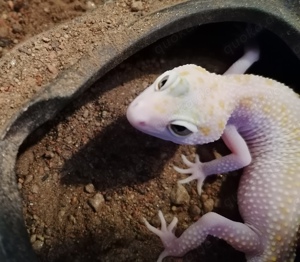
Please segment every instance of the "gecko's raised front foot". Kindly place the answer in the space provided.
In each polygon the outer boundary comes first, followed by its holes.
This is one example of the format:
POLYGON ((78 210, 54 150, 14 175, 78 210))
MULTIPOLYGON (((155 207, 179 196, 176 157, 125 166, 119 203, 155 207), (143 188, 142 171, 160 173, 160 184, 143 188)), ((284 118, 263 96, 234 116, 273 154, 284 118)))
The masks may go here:
POLYGON ((188 160, 185 155, 181 155, 183 162, 189 167, 185 169, 174 166, 174 169, 178 172, 182 174, 190 174, 192 175, 184 179, 178 181, 178 183, 185 184, 183 183, 187 183, 193 180, 197 180, 197 190, 199 195, 201 194, 202 188, 203 183, 206 177, 202 169, 203 165, 200 161, 198 155, 196 155, 194 163, 188 160))
POLYGON ((165 257, 173 255, 176 255, 176 252, 172 252, 174 249, 174 245, 175 241, 177 238, 174 233, 174 230, 177 224, 178 220, 175 216, 171 223, 167 226, 166 220, 165 219, 161 211, 160 210, 158 214, 160 219, 161 224, 161 228, 160 230, 156 228, 149 224, 149 223, 144 217, 144 221, 147 228, 152 232, 158 236, 159 236, 165 248, 165 249, 160 255, 157 261, 157 262, 161 262, 165 257))

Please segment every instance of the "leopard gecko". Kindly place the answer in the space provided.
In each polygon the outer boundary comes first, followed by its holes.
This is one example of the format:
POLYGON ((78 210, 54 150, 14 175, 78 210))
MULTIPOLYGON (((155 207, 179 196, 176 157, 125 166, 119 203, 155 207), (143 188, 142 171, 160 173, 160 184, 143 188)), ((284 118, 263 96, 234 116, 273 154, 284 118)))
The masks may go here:
POLYGON ((195 162, 190 162, 183 154, 182 159, 188 168, 184 169, 175 167, 178 172, 192 175, 178 182, 185 183, 196 180, 199 195, 204 179, 208 176, 219 173, 233 171, 244 167, 238 190, 238 207, 244 223, 232 221, 214 212, 207 213, 191 226, 178 238, 174 234, 177 217, 168 226, 161 211, 159 211, 161 230, 152 226, 145 220, 147 228, 160 237, 165 248, 157 260, 162 261, 165 256, 181 256, 200 245, 210 235, 221 238, 238 250, 244 252, 248 262, 294 262, 297 240, 297 232, 300 221, 300 100, 298 94, 283 84, 271 79, 255 75, 243 74, 251 64, 259 59, 259 49, 250 46, 245 52, 244 56, 235 63, 222 75, 211 73, 199 66, 190 64, 177 67, 160 75, 153 84, 132 101, 127 110, 127 118, 132 125, 139 130, 153 136, 180 144, 196 145, 209 143, 222 138, 232 153, 217 159, 202 163, 197 155, 195 162))

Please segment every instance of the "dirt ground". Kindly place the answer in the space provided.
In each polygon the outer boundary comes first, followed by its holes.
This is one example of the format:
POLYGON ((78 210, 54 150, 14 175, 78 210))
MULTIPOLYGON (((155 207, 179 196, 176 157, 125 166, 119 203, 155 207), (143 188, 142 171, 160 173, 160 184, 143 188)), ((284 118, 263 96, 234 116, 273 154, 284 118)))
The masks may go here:
MULTIPOLYGON (((238 213, 236 195, 240 172, 234 172, 230 175, 220 174, 207 180, 204 186, 202 196, 197 195, 195 182, 178 187, 176 181, 183 177, 173 170, 173 165, 184 167, 180 157, 183 152, 192 160, 195 153, 200 154, 201 160, 206 161, 227 153, 227 149, 220 141, 210 145, 198 147, 180 146, 142 134, 130 126, 125 117, 126 108, 133 99, 159 75, 169 69, 182 64, 193 63, 201 65, 211 71, 221 73, 242 53, 241 48, 237 48, 234 55, 224 52, 226 46, 244 30, 245 24, 225 23, 194 28, 161 40, 130 58, 109 73, 71 104, 56 117, 31 134, 21 147, 16 168, 18 186, 22 195, 24 217, 32 245, 40 261, 58 262, 105 261, 155 261, 162 250, 162 246, 158 238, 147 230, 141 218, 147 218, 154 226, 159 226, 157 215, 158 210, 162 210, 169 222, 175 215, 180 220, 175 234, 180 235, 185 229, 204 214, 212 210, 231 219, 241 221, 238 213)), ((71 19, 109 1, 59 0, 6 1, 0 0, 0 56, 25 39, 67 19, 71 19)), ((266 54, 261 63, 253 67, 252 72, 275 78, 293 87, 299 85, 299 79, 296 72, 297 60, 279 39, 267 33, 263 33, 261 37, 266 54), (273 51, 267 47, 271 40, 273 51)), ((201 247, 189 253, 183 258, 168 258, 164 261, 203 261, 207 262, 238 261, 245 261, 244 255, 238 252, 221 240, 209 237, 201 247)), ((127 11, 136 12, 142 15, 147 13, 147 5, 151 4, 161 6, 162 1, 125 1, 119 1, 127 11)))

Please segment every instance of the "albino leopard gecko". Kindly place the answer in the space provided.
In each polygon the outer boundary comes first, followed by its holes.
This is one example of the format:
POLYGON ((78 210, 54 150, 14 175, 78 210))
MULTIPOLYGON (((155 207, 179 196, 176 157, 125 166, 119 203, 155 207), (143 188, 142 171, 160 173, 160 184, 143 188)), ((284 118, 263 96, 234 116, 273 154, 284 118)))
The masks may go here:
POLYGON ((225 75, 218 75, 207 71, 202 67, 194 65, 184 65, 164 73, 156 79, 154 83, 138 96, 130 105, 127 111, 127 118, 134 127, 151 135, 180 144, 205 144, 222 138, 232 153, 218 159, 203 163, 196 157, 195 163, 190 162, 185 156, 181 156, 188 169, 174 168, 180 173, 193 174, 179 183, 186 183, 192 180, 197 180, 197 188, 200 195, 204 179, 209 175, 236 170, 245 167, 240 182, 238 192, 238 207, 244 223, 234 222, 211 211, 204 215, 178 238, 173 233, 177 220, 176 216, 168 227, 160 210, 161 230, 155 228, 146 221, 147 228, 160 237, 165 248, 159 257, 158 262, 167 256, 181 256, 203 243, 208 234, 223 239, 236 249, 245 253, 248 262, 292 262, 295 258, 297 232, 300 222, 300 100, 298 95, 285 85, 270 79, 254 75, 242 75, 250 65, 259 58, 259 49, 248 48, 244 56, 228 69, 225 75))

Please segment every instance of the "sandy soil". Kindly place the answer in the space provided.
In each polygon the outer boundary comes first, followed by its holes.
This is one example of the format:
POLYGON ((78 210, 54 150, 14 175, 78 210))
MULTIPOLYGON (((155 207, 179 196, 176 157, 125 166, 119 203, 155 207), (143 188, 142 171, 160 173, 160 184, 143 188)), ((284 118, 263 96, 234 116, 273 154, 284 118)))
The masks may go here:
MULTIPOLYGON (((205 184, 202 195, 198 197, 194 183, 178 187, 176 181, 182 177, 173 170, 172 165, 183 166, 179 155, 184 152, 191 160, 197 152, 205 162, 228 152, 221 142, 199 147, 178 146, 143 134, 133 129, 126 120, 125 114, 128 104, 161 73, 180 64, 193 63, 201 65, 211 71, 221 73, 240 55, 242 50, 237 48, 234 56, 224 52, 226 46, 243 32, 244 24, 230 23, 222 25, 210 25, 187 30, 180 34, 163 39, 127 60, 109 73, 63 111, 57 117, 34 132, 21 147, 16 168, 18 185, 23 198, 23 208, 25 220, 33 247, 40 261, 58 262, 63 261, 154 261, 162 250, 162 246, 158 238, 147 231, 141 218, 146 217, 154 226, 159 226, 157 215, 158 210, 162 210, 169 222, 173 216, 178 216, 179 222, 176 234, 180 235, 185 229, 205 213, 213 210, 231 219, 240 221, 237 207, 236 194, 240 172, 235 172, 229 175, 221 174, 209 179, 205 184)), ((0 54, 6 52, 17 43, 64 20, 72 18, 109 1, 61 1, 57 0, 49 1, 6 1, 0 0, 0 54)), ((261 37, 266 47, 272 39, 274 51, 266 49, 264 62, 253 68, 253 72, 272 77, 293 86, 300 85, 296 70, 289 70, 291 63, 297 63, 290 51, 276 38, 266 33, 261 37), (277 54, 276 61, 267 59, 273 57, 277 54)), ((183 258, 169 258, 165 261, 245 261, 244 255, 236 251, 223 241, 210 236, 201 247, 189 253, 183 258)), ((125 1, 119 1, 127 12, 137 12, 140 16, 147 12, 147 4, 162 6, 162 1, 125 1)))

